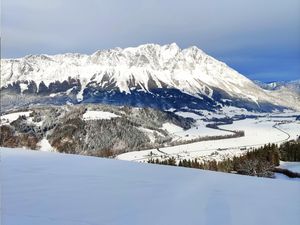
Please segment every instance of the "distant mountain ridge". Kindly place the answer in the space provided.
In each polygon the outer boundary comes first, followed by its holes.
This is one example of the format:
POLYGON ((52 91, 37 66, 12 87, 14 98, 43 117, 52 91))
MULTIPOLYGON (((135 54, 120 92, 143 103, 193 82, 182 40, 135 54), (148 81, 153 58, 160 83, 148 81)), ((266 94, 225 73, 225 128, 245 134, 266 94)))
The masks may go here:
POLYGON ((295 92, 299 94, 300 94, 300 80, 295 80, 291 81, 277 81, 265 83, 260 81, 254 81, 255 83, 264 89, 269 90, 278 90, 283 88, 287 88, 287 89, 295 92))
POLYGON ((17 59, 1 59, 1 92, 6 94, 1 104, 5 109, 17 104, 29 104, 44 103, 48 104, 85 103, 100 103, 158 108, 164 109, 173 108, 179 108, 206 109, 213 110, 226 105, 233 105, 250 109, 265 111, 287 108, 300 108, 299 96, 291 92, 266 91, 241 74, 219 61, 208 55, 198 48, 194 46, 185 49, 181 49, 175 43, 167 45, 146 44, 136 47, 122 49, 118 48, 108 50, 98 51, 91 55, 80 54, 40 55, 31 55, 17 59), (20 98, 24 100, 19 102, 20 98))

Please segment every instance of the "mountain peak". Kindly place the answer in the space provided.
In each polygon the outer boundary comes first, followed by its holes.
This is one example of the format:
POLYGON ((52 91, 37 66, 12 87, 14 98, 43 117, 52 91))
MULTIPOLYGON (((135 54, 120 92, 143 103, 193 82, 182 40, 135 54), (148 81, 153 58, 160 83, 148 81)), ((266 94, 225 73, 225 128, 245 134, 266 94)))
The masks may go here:
MULTIPOLYGON (((34 93, 39 92, 40 88, 47 88, 57 92, 65 89, 54 86, 59 83, 69 83, 72 78, 78 82, 78 86, 76 90, 80 89, 79 93, 76 93, 78 101, 81 101, 85 89, 95 89, 95 91, 118 91, 121 93, 132 94, 133 90, 137 90, 151 94, 153 89, 168 89, 177 90, 181 92, 192 96, 198 99, 205 97, 211 99, 219 92, 226 93, 225 99, 233 98, 237 98, 252 102, 257 105, 261 102, 278 102, 278 105, 285 104, 287 100, 275 99, 248 79, 223 63, 206 54, 196 46, 192 46, 183 50, 175 43, 165 45, 151 44, 146 44, 135 47, 123 48, 117 48, 106 50, 98 51, 91 55, 72 53, 49 56, 50 55, 32 55, 20 59, 10 60, 1 60, 1 84, 2 90, 17 82, 21 83, 17 89, 22 93, 29 89, 29 83, 34 82, 36 86, 34 93)), ((72 91, 73 83, 67 85, 69 91, 68 93, 72 91)))
POLYGON ((173 43, 164 45, 160 47, 167 48, 176 49, 180 50, 180 48, 174 41, 173 43))

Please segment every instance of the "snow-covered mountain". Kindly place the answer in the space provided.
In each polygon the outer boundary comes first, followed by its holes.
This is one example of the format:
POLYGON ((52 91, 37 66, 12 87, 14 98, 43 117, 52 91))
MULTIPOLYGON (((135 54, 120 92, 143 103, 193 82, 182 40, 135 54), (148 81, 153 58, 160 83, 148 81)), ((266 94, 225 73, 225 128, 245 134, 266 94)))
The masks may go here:
POLYGON ((77 54, 63 54, 51 56, 47 55, 31 55, 17 59, 1 59, 1 92, 6 93, 3 105, 7 107, 11 104, 16 104, 16 99, 12 100, 12 96, 19 95, 28 95, 27 103, 33 103, 37 102, 61 104, 68 102, 75 103, 84 102, 123 104, 138 106, 148 106, 158 108, 200 108, 213 109, 225 105, 233 105, 252 109, 267 110, 284 107, 299 108, 299 96, 291 92, 281 94, 264 90, 245 77, 221 62, 206 54, 195 46, 185 49, 181 49, 174 43, 169 45, 163 45, 147 44, 132 48, 119 48, 108 50, 98 51, 91 55, 77 54))
POLYGON ((287 89, 296 93, 300 94, 300 80, 294 80, 292 81, 282 81, 276 82, 264 83, 259 81, 255 81, 256 85, 257 84, 264 89, 269 90, 274 90, 287 89))

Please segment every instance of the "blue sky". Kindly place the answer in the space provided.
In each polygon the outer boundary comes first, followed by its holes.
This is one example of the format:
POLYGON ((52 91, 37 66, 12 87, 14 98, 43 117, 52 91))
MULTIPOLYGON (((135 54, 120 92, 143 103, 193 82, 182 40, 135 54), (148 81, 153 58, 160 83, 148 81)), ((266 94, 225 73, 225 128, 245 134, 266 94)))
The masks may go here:
POLYGON ((100 49, 135 46, 146 43, 165 44, 175 42, 182 48, 195 45, 214 57, 223 61, 249 78, 263 81, 288 80, 300 79, 300 0, 253 0, 249 1, 237 0, 188 0, 182 1, 160 0, 86 0, 82 1, 68 0, 2 0, 1 23, 1 33, 2 41, 1 52, 3 58, 10 58, 19 57, 30 54, 52 54, 69 52, 92 53, 100 49))

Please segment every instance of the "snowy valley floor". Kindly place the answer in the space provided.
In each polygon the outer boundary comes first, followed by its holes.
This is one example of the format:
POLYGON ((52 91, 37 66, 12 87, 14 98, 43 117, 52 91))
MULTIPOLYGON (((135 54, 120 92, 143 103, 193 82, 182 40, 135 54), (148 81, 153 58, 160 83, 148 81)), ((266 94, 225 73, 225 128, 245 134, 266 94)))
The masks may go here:
MULTIPOLYGON (((146 162, 150 159, 162 158, 163 159, 173 157, 178 160, 183 159, 215 160, 222 160, 229 157, 241 155, 247 151, 264 145, 264 144, 273 143, 280 144, 289 140, 296 139, 300 133, 300 121, 295 119, 293 116, 289 117, 285 114, 281 115, 266 115, 256 118, 250 118, 234 121, 233 124, 219 126, 220 128, 228 130, 241 130, 245 132, 245 136, 241 137, 226 139, 204 141, 181 145, 165 147, 158 150, 154 149, 139 151, 128 152, 117 156, 117 159, 133 161, 146 162)), ((183 139, 186 138, 199 136, 212 135, 214 131, 216 136, 221 131, 219 130, 208 128, 203 125, 203 120, 196 117, 193 118, 197 119, 196 126, 186 131, 173 133, 175 137, 183 139)), ((192 117, 192 116, 190 112, 188 116, 192 117)))
POLYGON ((300 223, 300 183, 283 180, 250 177, 192 169, 145 164, 115 160, 44 152, 1 148, 1 224, 8 225, 127 225, 153 225, 180 224, 199 225, 203 224, 212 225, 218 224, 227 225, 255 225, 259 224, 270 225, 295 225, 300 223))

